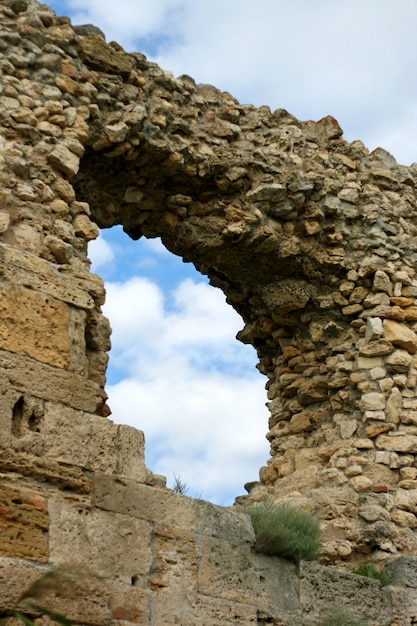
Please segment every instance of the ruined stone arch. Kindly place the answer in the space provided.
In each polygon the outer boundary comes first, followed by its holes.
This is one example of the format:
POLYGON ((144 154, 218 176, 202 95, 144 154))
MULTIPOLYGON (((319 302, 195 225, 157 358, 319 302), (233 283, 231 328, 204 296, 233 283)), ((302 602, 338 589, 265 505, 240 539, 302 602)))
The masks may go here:
POLYGON ((1 107, 1 192, 0 203, 2 295, 1 376, 6 465, 86 492, 89 470, 127 474, 151 484, 154 479, 140 462, 141 435, 113 428, 102 419, 107 415, 105 385, 109 328, 100 311, 105 297, 101 280, 90 274, 86 243, 97 235, 97 228, 121 224, 129 237, 160 237, 167 249, 190 262, 226 295, 227 301, 245 320, 238 339, 255 347, 261 372, 266 375, 269 404, 271 456, 257 483, 250 485, 249 499, 290 499, 321 517, 325 528, 324 561, 338 562, 361 553, 377 552, 384 560, 390 553, 416 554, 417 452, 417 333, 416 227, 415 222, 417 166, 402 167, 382 148, 370 153, 360 141, 346 143, 334 118, 301 122, 285 111, 240 104, 233 96, 207 85, 197 85, 187 76, 175 78, 138 54, 127 54, 115 43, 108 44, 94 29, 75 27, 33 0, 7 0, 2 7, 4 22, 1 107), (99 432, 107 433, 101 442, 105 450, 124 443, 137 453, 108 459, 84 443, 99 432), (66 476, 59 463, 70 466, 66 476), (43 466, 49 458, 53 471, 43 466))

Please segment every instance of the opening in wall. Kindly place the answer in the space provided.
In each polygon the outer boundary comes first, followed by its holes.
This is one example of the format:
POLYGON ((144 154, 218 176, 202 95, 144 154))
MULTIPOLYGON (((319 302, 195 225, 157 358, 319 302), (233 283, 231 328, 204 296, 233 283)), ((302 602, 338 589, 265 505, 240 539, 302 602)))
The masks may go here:
POLYGON ((103 311, 109 319, 112 330, 112 347, 107 375, 107 390, 113 421, 131 425, 144 431, 146 440, 146 464, 154 473, 166 475, 168 487, 175 486, 175 476, 188 487, 188 495, 197 496, 226 506, 244 492, 244 482, 258 479, 258 471, 268 457, 265 379, 256 369, 257 357, 252 347, 243 345, 234 338, 243 325, 241 318, 225 301, 224 293, 209 285, 206 277, 165 249, 159 239, 133 241, 118 227, 101 231, 100 237, 90 244, 89 251, 93 271, 105 279, 107 296, 103 311))

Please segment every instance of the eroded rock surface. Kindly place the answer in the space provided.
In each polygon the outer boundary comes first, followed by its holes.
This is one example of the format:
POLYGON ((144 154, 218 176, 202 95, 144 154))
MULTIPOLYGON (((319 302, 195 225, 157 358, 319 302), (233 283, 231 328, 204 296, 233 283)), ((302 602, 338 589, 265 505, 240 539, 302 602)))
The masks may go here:
MULTIPOLYGON (((119 223, 132 238, 160 237, 167 248, 208 276, 242 317, 245 325, 237 337, 257 350, 260 371, 267 377, 271 457, 260 471, 260 482, 250 485, 249 500, 290 500, 322 518, 324 531, 323 563, 340 563, 372 554, 382 561, 393 554, 417 555, 417 356, 416 199, 417 165, 402 167, 382 148, 370 153, 360 141, 347 144, 335 119, 300 122, 286 111, 242 105, 229 94, 208 85, 198 85, 188 76, 175 78, 139 54, 127 54, 115 43, 107 44, 97 28, 76 26, 33 0, 4 0, 1 5, 0 60, 0 389, 2 470, 88 495, 91 471, 154 485, 164 484, 144 467, 142 434, 111 424, 104 390, 110 329, 100 310, 105 298, 102 281, 90 273, 86 246, 102 229, 119 223)), ((55 517, 67 510, 54 504, 55 517)))

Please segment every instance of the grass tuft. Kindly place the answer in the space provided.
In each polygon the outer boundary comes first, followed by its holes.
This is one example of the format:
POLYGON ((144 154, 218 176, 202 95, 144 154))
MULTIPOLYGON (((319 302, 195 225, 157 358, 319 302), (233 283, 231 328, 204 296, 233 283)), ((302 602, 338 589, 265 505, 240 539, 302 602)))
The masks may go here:
POLYGON ((309 514, 289 505, 276 505, 270 502, 264 502, 248 506, 245 511, 250 515, 256 538, 254 549, 258 552, 281 557, 297 563, 301 560, 317 560, 321 548, 320 539, 321 534, 319 521, 309 514))
POLYGON ((356 567, 351 569, 352 573, 374 579, 379 580, 382 586, 389 585, 391 581, 387 573, 383 571, 377 569, 374 563, 370 562, 362 562, 356 567))
POLYGON ((343 608, 335 608, 330 610, 326 613, 322 622, 322 626, 369 626, 368 622, 361 619, 357 619, 352 616, 350 612, 343 608))

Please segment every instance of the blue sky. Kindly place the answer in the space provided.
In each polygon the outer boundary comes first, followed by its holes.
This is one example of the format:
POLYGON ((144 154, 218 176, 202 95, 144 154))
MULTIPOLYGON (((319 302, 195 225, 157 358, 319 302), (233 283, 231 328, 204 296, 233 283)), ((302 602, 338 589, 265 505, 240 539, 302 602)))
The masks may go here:
MULTIPOLYGON (((417 82, 415 78, 417 2, 411 0, 241 0, 70 0, 49 2, 59 15, 70 15, 74 24, 93 23, 104 31, 108 41, 117 40, 128 51, 138 50, 175 75, 190 74, 197 82, 210 83, 233 94, 242 102, 287 109, 300 119, 318 119, 330 113, 339 121, 349 142, 360 138, 370 150, 382 145, 406 166, 417 160, 417 82)), ((235 496, 244 493, 243 483, 257 479, 259 467, 268 460, 265 379, 256 371, 256 352, 233 339, 243 322, 224 302, 224 297, 189 265, 167 252, 157 240, 130 241, 119 229, 110 229, 89 246, 94 271, 105 278, 108 296, 104 310, 113 328, 108 381, 109 401, 114 421, 132 424, 145 432, 147 466, 155 472, 164 474, 172 486, 174 473, 191 488, 189 492, 224 505, 232 503, 235 496)))

